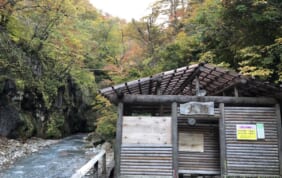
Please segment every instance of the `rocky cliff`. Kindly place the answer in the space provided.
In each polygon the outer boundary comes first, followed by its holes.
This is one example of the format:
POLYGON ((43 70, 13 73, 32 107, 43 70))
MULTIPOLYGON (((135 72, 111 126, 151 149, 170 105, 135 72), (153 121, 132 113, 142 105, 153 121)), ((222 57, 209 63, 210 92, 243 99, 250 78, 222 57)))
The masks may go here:
POLYGON ((37 136, 45 138, 56 138, 68 135, 73 133, 90 131, 94 129, 93 114, 91 104, 87 99, 89 99, 84 92, 75 82, 76 81, 69 76, 67 80, 57 91, 56 95, 50 105, 48 107, 41 91, 36 88, 30 88, 26 87, 22 90, 18 90, 14 81, 10 79, 6 79, 0 82, 0 132, 0 136, 12 138, 37 136))

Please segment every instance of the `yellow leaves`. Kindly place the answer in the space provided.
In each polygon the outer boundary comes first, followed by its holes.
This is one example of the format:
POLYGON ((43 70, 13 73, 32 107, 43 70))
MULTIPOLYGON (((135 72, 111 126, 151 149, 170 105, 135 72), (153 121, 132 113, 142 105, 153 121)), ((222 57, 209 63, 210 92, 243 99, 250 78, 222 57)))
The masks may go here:
POLYGON ((280 44, 278 45, 282 45, 282 37, 280 38, 275 39, 275 43, 280 44))
POLYGON ((247 47, 240 50, 238 54, 239 56, 240 54, 240 58, 249 59, 258 59, 262 58, 261 52, 262 52, 261 46, 250 46, 252 47, 247 47))
POLYGON ((187 43, 189 39, 187 35, 184 31, 182 31, 178 33, 176 37, 175 42, 179 44, 179 45, 183 45, 187 44, 187 43))
POLYGON ((261 67, 252 66, 244 65, 248 63, 245 61, 244 61, 239 64, 243 67, 239 67, 240 73, 244 75, 256 77, 258 77, 262 79, 267 79, 272 73, 273 75, 273 70, 261 67))
POLYGON ((272 75, 273 74, 273 70, 266 66, 272 63, 272 59, 271 58, 267 58, 263 56, 262 55, 265 50, 265 48, 261 46, 249 46, 251 47, 247 47, 240 50, 236 57, 238 58, 245 59, 238 64, 242 67, 239 67, 240 72, 244 75, 250 75, 248 76, 258 77, 262 79, 266 79, 272 75))
POLYGON ((254 6, 266 5, 268 3, 267 0, 256 0, 251 4, 254 6))
POLYGON ((74 80, 76 84, 77 88, 79 88, 82 93, 82 96, 83 102, 90 105, 92 102, 97 91, 97 87, 95 82, 95 78, 92 72, 86 71, 79 69, 72 69, 71 71, 71 75, 74 80))
POLYGON ((278 81, 281 82, 282 82, 282 71, 277 74, 279 74, 279 78, 278 81))
POLYGON ((15 83, 16 81, 17 90, 22 91, 24 90, 25 85, 25 81, 21 79, 16 79, 15 83))
POLYGON ((213 52, 209 51, 206 52, 200 55, 199 62, 203 62, 214 63, 214 58, 215 60, 216 56, 213 52))
POLYGON ((107 99, 100 95, 97 95, 95 99, 94 108, 92 108, 96 111, 97 119, 97 124, 96 122, 97 127, 96 132, 100 134, 106 139, 110 139, 114 137, 115 133, 115 128, 117 117, 116 110, 107 99))
POLYGON ((102 96, 103 95, 98 94, 95 99, 95 103, 96 101, 95 106, 96 107, 100 105, 102 107, 111 107, 112 105, 109 101, 109 100, 102 96))
POLYGON ((74 79, 79 86, 82 87, 89 87, 93 86, 94 81, 95 83, 95 78, 93 74, 91 73, 93 72, 86 71, 79 69, 81 70, 76 69, 72 69, 74 70, 71 70, 71 74, 74 79))
POLYGON ((251 46, 241 49, 237 54, 236 58, 242 60, 239 64, 241 66, 237 69, 239 69, 243 75, 247 75, 255 77, 258 77, 262 79, 270 79, 271 77, 275 77, 276 79, 274 80, 277 80, 276 76, 279 76, 280 65, 276 65, 276 67, 274 67, 275 63, 277 63, 279 59, 279 47, 275 45, 279 43, 279 38, 275 41, 278 42, 274 45, 265 46, 259 45, 261 46, 251 46))

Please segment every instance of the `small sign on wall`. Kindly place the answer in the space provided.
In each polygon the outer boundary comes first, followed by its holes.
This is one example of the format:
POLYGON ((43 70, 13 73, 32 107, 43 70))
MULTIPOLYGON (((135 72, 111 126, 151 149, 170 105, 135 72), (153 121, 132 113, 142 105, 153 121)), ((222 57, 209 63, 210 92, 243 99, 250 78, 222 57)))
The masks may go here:
POLYGON ((265 139, 265 135, 264 124, 262 123, 258 123, 256 124, 257 130, 257 138, 260 139, 265 139))
POLYGON ((236 125, 236 130, 237 140, 257 140, 257 125, 253 124, 238 124, 240 125, 236 125))
POLYGON ((190 103, 180 104, 180 114, 187 115, 203 114, 204 115, 214 115, 214 102, 188 102, 190 103))

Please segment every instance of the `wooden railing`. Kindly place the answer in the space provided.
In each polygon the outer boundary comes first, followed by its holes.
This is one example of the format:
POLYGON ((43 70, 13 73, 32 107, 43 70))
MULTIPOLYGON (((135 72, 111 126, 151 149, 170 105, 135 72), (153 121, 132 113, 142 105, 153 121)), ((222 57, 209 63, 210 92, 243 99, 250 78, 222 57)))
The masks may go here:
POLYGON ((77 169, 76 173, 71 176, 71 178, 81 178, 85 176, 90 170, 92 167, 93 169, 93 173, 94 177, 99 177, 99 168, 100 168, 99 164, 99 160, 102 159, 101 170, 102 168, 101 177, 105 177, 106 175, 106 154, 105 150, 102 150, 96 155, 82 167, 78 170, 77 169))

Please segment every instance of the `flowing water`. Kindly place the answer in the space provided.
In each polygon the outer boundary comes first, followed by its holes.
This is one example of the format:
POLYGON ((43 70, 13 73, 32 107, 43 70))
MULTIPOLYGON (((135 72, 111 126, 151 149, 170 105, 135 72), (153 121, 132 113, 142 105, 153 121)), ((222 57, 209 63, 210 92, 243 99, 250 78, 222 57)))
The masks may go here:
POLYGON ((84 145, 83 137, 87 135, 83 134, 79 134, 77 135, 71 136, 64 139, 58 143, 31 155, 17 162, 9 169, 0 172, 0 177, 3 178, 69 178, 73 174, 74 174, 76 170, 83 166, 89 159, 91 159, 90 155, 85 154, 85 149, 83 149, 84 145))

